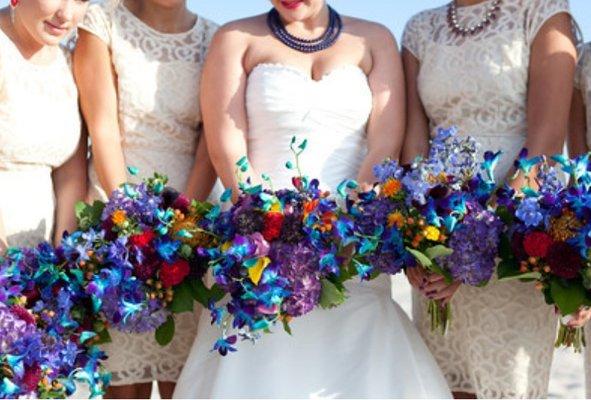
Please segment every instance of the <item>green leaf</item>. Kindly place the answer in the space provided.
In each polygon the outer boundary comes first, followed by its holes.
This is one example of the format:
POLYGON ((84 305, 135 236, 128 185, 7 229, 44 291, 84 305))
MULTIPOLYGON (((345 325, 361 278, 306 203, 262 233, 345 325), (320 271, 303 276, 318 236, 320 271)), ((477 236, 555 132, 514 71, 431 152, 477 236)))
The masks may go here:
POLYGON ((510 260, 514 259, 514 256, 513 251, 509 237, 505 234, 503 234, 500 239, 499 250, 499 256, 504 260, 510 260))
POLYGON ((112 339, 108 330, 109 329, 103 329, 97 332, 98 340, 94 342, 96 343, 94 344, 104 344, 111 343, 112 339))
POLYGON ((530 281, 539 280, 542 278, 542 274, 539 272, 535 272, 519 273, 519 272, 513 275, 507 275, 502 278, 497 279, 501 282, 506 282, 518 280, 523 281, 530 281))
POLYGON ((513 221, 513 217, 511 213, 506 206, 501 206, 497 208, 496 213, 505 225, 511 225, 513 221))
POLYGON ((425 254, 429 259, 434 260, 437 258, 450 256, 453 252, 453 250, 445 246, 441 245, 437 245, 426 249, 425 254))
POLYGON ((566 281, 555 278, 550 281, 550 294, 556 305, 560 310, 562 315, 569 315, 577 311, 581 306, 586 304, 587 300, 586 291, 581 282, 566 281))
POLYGON ((169 316, 165 322, 161 326, 156 329, 155 334, 155 339, 159 345, 164 346, 168 345, 172 340, 174 336, 175 332, 175 324, 173 316, 169 316))
POLYGON ((424 267, 427 268, 431 267, 433 263, 431 259, 420 251, 413 249, 409 247, 406 247, 406 249, 410 254, 414 256, 417 261, 424 267))
POLYGON ((286 318, 283 318, 282 321, 283 327, 285 332, 289 334, 290 335, 292 335, 292 331, 290 326, 289 323, 286 318))
POLYGON ((94 226, 99 226, 102 213, 105 207, 105 203, 99 201, 95 201, 92 205, 82 202, 78 202, 75 207, 75 212, 78 224, 79 229, 83 230, 87 230, 94 226))
POLYGON ((194 300, 190 284, 186 281, 185 281, 174 288, 174 297, 172 302, 168 308, 174 313, 192 312, 194 308, 194 300))
MULTIPOLYGON (((191 203, 192 208, 200 215, 205 215, 207 214, 213 209, 214 205, 208 202, 202 202, 195 200, 194 199, 191 203)), ((231 197, 231 189, 228 189, 230 194, 231 197)))
POLYGON ((346 299, 344 292, 338 289, 336 285, 327 279, 324 279, 321 281, 322 285, 322 290, 319 304, 322 308, 327 309, 333 308, 338 306, 342 304, 346 299))
POLYGON ((201 279, 194 279, 189 281, 191 288, 191 292, 193 299, 205 307, 209 306, 210 301, 216 302, 220 300, 224 297, 225 293, 219 286, 213 285, 211 289, 207 288, 204 283, 201 279))
POLYGON ((542 278, 542 274, 539 272, 529 272, 523 273, 519 271, 518 264, 513 258, 503 260, 498 264, 497 269, 497 276, 499 281, 504 282, 518 280, 526 281, 535 280, 539 280, 542 278))

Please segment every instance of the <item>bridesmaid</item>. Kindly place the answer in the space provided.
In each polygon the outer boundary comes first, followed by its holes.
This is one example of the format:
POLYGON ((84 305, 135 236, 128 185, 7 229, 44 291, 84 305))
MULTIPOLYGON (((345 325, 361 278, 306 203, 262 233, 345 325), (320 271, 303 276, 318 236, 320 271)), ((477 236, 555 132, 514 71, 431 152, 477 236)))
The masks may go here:
MULTIPOLYGON (((575 77, 575 89, 572 103, 568 145, 570 157, 574 157, 589 152, 591 144, 591 42, 581 46, 579 60, 575 77)), ((586 387, 587 397, 591 396, 591 347, 591 327, 586 327, 586 341, 588 345, 585 352, 586 387)), ((581 326, 591 318, 591 311, 588 309, 579 312, 576 318, 570 322, 574 326, 581 326)))
MULTIPOLYGON (((136 182, 156 171, 168 175, 170 185, 183 191, 191 198, 205 199, 211 190, 215 176, 208 158, 204 141, 199 141, 201 121, 200 105, 198 97, 202 64, 211 39, 218 26, 188 10, 186 1, 128 0, 113 1, 92 5, 81 27, 79 40, 74 56, 75 76, 80 90, 82 111, 88 125, 92 144, 92 156, 90 168, 90 198, 104 198, 126 180, 136 182), (137 167, 141 173, 138 177, 128 176, 127 166, 137 167)), ((106 395, 115 398, 146 398, 150 396, 153 381, 158 381, 161 396, 169 399, 172 395, 176 380, 183 366, 197 329, 197 316, 189 313, 178 316, 175 339, 167 347, 160 347, 155 341, 152 334, 136 335, 113 333, 113 342, 105 347, 109 358, 106 365, 113 374, 113 385, 106 395)))
POLYGON ((73 230, 76 225, 74 210, 75 203, 84 199, 86 191, 86 138, 82 135, 78 104, 78 95, 69 65, 68 54, 59 46, 83 17, 88 5, 86 1, 68 0, 11 0, 10 7, 0 10, 0 184, 3 194, 0 198, 0 224, 3 246, 32 246, 46 240, 57 242, 65 230, 73 230))
MULTIPOLYGON (((576 56, 568 0, 455 0, 448 5, 418 13, 407 25, 403 40, 403 57, 407 79, 408 121, 406 141, 403 155, 406 162, 427 152, 429 135, 435 127, 457 125, 463 133, 474 136, 482 145, 482 150, 501 150, 505 153, 497 174, 499 181, 506 177, 517 154, 522 147, 528 147, 531 155, 542 154, 550 155, 561 152, 566 135, 576 56)), ((442 281, 417 269, 409 274, 410 283, 419 290, 414 293, 414 318, 422 334, 439 363, 457 397, 482 397, 486 398, 517 397, 539 398, 546 397, 556 329, 556 316, 533 285, 493 282, 484 288, 460 287, 456 282, 449 287, 442 281), (430 332, 425 298, 451 300, 454 312, 453 324, 446 336, 430 332)), ((521 188, 522 176, 511 184, 521 188)))

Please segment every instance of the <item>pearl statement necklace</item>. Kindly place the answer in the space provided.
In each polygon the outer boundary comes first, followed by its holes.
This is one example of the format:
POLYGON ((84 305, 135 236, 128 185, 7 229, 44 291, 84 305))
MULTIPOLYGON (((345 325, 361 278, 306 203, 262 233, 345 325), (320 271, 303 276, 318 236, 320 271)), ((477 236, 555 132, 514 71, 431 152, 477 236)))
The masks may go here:
POLYGON ((448 7, 448 25, 452 32, 458 36, 473 36, 482 32, 497 19, 502 0, 494 0, 490 6, 488 7, 484 18, 477 24, 470 26, 463 26, 459 24, 457 13, 458 8, 456 0, 453 0, 448 7))

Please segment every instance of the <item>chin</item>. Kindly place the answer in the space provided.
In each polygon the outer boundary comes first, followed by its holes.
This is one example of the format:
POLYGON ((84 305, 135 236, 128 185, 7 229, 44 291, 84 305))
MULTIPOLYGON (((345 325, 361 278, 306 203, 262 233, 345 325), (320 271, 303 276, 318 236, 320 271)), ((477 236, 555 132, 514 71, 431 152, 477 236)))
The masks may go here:
POLYGON ((69 34, 66 34, 58 36, 49 34, 45 32, 42 32, 37 35, 37 41, 47 46, 56 46, 60 44, 68 35, 69 34))

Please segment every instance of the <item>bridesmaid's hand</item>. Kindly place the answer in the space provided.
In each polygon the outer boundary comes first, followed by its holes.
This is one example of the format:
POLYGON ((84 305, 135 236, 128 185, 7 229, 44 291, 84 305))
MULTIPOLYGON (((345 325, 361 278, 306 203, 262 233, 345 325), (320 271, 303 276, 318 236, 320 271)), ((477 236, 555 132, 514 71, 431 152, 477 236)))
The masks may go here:
POLYGON ((571 315, 571 318, 566 325, 570 328, 580 328, 584 326, 591 318, 591 309, 587 307, 581 307, 578 311, 571 315))
POLYGON ((453 296, 457 291, 462 283, 458 282, 453 282, 452 284, 448 284, 443 276, 435 274, 430 274, 427 278, 427 283, 423 286, 422 293, 431 300, 438 300, 442 302, 442 305, 445 305, 450 302, 453 296))
POLYGON ((415 266, 417 267, 407 268, 405 271, 408 280, 411 285, 416 289, 422 292, 424 286, 427 282, 427 278, 428 274, 421 266, 415 266))

